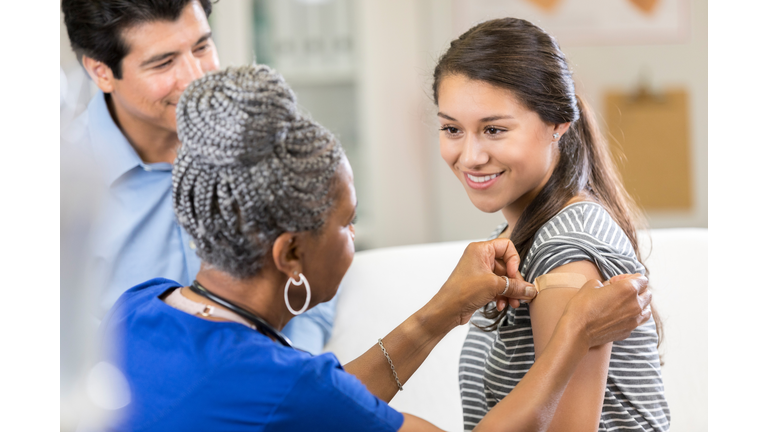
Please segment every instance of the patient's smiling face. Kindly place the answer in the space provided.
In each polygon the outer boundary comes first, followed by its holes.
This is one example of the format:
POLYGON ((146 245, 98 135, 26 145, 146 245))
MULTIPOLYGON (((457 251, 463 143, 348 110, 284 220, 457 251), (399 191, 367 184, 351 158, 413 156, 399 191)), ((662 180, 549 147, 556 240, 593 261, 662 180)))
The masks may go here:
POLYGON ((460 180, 473 204, 484 212, 504 211, 506 217, 509 212, 518 216, 544 186, 552 174, 558 158, 558 150, 553 135, 556 131, 562 136, 569 124, 553 125, 543 122, 537 113, 523 106, 511 92, 482 81, 472 80, 462 75, 447 75, 440 81, 438 92, 438 117, 441 125, 440 136, 440 149, 442 157, 460 180))

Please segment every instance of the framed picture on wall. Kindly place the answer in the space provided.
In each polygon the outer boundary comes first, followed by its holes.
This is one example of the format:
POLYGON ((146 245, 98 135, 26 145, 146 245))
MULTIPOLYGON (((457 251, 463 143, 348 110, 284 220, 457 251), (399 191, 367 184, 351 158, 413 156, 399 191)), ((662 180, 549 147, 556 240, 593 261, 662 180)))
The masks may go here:
POLYGON ((674 43, 683 43, 690 38, 690 0, 453 0, 454 32, 460 34, 480 22, 490 19, 504 17, 513 17, 525 19, 544 28, 548 33, 557 35, 558 42, 562 45, 574 46, 585 45, 612 45, 674 43))

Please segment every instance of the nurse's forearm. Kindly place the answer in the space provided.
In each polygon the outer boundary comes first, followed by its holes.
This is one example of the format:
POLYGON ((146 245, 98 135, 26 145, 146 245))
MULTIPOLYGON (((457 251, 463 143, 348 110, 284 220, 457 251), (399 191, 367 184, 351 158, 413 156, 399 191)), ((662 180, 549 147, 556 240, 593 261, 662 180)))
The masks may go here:
MULTIPOLYGON (((590 348, 582 321, 574 320, 567 313, 560 320, 545 350, 513 391, 491 410, 478 425, 475 431, 545 431, 551 422, 564 391, 577 366, 590 348)), ((431 312, 428 305, 409 318, 384 338, 383 342, 396 368, 399 380, 403 385, 423 362, 435 346, 455 325, 431 312)), ((379 345, 375 344, 364 354, 346 365, 345 369, 359 378, 373 394, 389 403, 398 390, 390 366, 379 345)))
MULTIPOLYGON (((441 308, 435 306, 433 300, 414 314, 383 338, 383 344, 393 363, 400 383, 404 385, 412 375, 421 365, 435 346, 456 324, 455 318, 440 312, 441 308)), ((369 391, 384 401, 389 402, 397 392, 398 388, 390 365, 376 340, 372 347, 359 357, 345 365, 345 370, 354 375, 367 387, 369 391)))
MULTIPOLYGON (((393 363, 400 383, 404 385, 438 343, 448 332, 461 323, 466 323, 475 311, 509 289, 508 296, 516 298, 532 298, 534 293, 525 293, 533 287, 524 282, 517 271, 519 257, 510 240, 498 239, 492 241, 469 243, 457 266, 435 296, 422 308, 384 338, 383 343, 393 363), (499 274, 505 271, 514 276, 506 279, 494 274, 495 269, 499 274)), ((377 342, 372 340, 372 347, 360 357, 346 365, 345 369, 359 378, 373 394, 388 403, 399 389, 390 365, 377 342)))

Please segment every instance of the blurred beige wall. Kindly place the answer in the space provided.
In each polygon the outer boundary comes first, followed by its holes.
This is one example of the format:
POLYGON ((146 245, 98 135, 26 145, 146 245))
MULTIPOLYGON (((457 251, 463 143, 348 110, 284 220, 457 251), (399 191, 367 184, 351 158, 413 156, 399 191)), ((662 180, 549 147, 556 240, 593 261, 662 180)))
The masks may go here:
MULTIPOLYGON (((688 91, 689 103, 690 152, 693 181, 693 209, 685 212, 668 212, 654 211, 649 213, 649 222, 653 228, 674 227, 708 227, 708 63, 708 16, 706 0, 691 0, 690 35, 688 42, 677 44, 639 45, 591 47, 564 47, 565 52, 574 68, 578 89, 584 94, 598 113, 605 113, 603 96, 607 90, 618 89, 632 91, 637 87, 641 71, 647 73, 653 90, 660 91, 670 88, 683 88, 688 91)), ((604 134, 608 128, 603 127, 604 134)))
MULTIPOLYGON (((356 169, 365 182, 358 185, 358 198, 367 208, 366 218, 358 225, 359 237, 368 248, 425 242, 484 238, 504 218, 499 214, 484 214, 473 207, 461 186, 439 156, 437 124, 430 93, 432 67, 457 33, 453 25, 453 9, 451 0, 358 0, 352 2, 354 43, 356 52, 355 85, 357 136, 362 161, 356 169)), ((653 90, 684 86, 689 92, 694 204, 692 210, 683 212, 653 212, 648 214, 650 225, 655 228, 681 226, 707 227, 707 4, 705 0, 690 0, 690 36, 684 43, 644 45, 562 46, 575 72, 578 92, 601 114, 604 91, 617 88, 630 91, 636 87, 642 70, 648 74, 653 90)), ((254 61, 252 0, 222 0, 215 5, 211 20, 222 66, 242 64, 254 61)), ((61 65, 68 74, 77 68, 62 25, 61 65)))
POLYGON ((209 21, 214 33, 214 40, 218 49, 221 67, 244 65, 253 62, 255 58, 252 33, 253 17, 253 2, 249 0, 220 0, 213 8, 209 21))

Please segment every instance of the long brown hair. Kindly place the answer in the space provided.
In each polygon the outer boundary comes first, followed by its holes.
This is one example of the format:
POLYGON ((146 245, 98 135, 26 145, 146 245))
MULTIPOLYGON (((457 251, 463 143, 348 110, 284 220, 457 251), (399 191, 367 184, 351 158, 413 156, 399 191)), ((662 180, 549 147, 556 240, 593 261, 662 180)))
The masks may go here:
MULTIPOLYGON (((584 194, 603 206, 628 237, 639 260, 636 228, 643 220, 636 204, 624 188, 607 143, 597 127, 591 109, 576 95, 571 71, 557 42, 543 30, 527 21, 514 18, 503 18, 484 22, 472 28, 451 43, 450 47, 440 58, 434 72, 433 91, 434 103, 438 104, 438 90, 442 78, 451 75, 460 75, 508 90, 525 106, 538 114, 542 121, 551 124, 572 123, 559 142, 560 156, 552 175, 541 191, 523 211, 510 236, 523 261, 531 248, 536 232, 560 211, 575 195, 584 194)), ((507 309, 500 312, 488 304, 484 310, 485 316, 494 322, 484 330, 496 330, 507 309)), ((661 341, 661 325, 654 311, 658 334, 661 341)))

